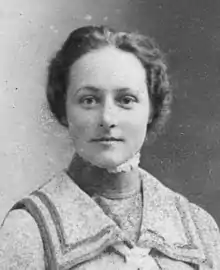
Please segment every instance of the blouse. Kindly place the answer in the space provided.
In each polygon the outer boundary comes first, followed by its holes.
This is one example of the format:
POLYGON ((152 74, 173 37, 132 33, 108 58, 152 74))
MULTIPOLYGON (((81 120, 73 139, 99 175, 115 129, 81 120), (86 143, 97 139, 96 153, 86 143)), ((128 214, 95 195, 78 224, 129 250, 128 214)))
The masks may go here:
MULTIPOLYGON (((190 202, 183 196, 172 191, 147 172, 140 168, 139 172, 142 182, 143 207, 141 215, 132 210, 129 215, 134 213, 137 222, 133 230, 123 223, 119 217, 124 216, 111 208, 109 213, 105 208, 110 206, 105 199, 92 198, 79 188, 69 176, 64 171, 50 179, 47 183, 18 202, 8 213, 0 229, 0 265, 2 270, 7 269, 68 270, 93 270, 97 269, 116 270, 129 269, 158 270, 171 270, 175 269, 182 270, 191 270, 195 269, 204 270, 220 270, 220 236, 218 227, 215 221, 205 210, 190 202)), ((141 199, 137 196, 134 201, 141 199)), ((127 204, 122 204, 127 208, 127 204)))

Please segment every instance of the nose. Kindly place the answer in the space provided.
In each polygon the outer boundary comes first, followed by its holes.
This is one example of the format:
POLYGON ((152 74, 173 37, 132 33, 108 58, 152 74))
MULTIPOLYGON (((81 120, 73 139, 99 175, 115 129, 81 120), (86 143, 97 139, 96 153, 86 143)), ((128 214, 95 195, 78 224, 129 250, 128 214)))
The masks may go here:
POLYGON ((118 120, 117 115, 116 109, 113 103, 111 102, 106 102, 105 105, 104 105, 101 113, 100 126, 105 128, 107 129, 116 127, 117 125, 118 120))

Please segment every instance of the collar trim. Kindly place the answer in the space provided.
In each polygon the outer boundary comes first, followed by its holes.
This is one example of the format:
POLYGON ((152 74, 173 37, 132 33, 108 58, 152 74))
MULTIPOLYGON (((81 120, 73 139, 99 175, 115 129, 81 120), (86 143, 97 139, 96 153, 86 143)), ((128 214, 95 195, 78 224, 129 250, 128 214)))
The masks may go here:
MULTIPOLYGON (((48 183, 32 194, 49 212, 48 217, 56 227, 56 236, 60 245, 58 257, 59 265, 66 266, 62 269, 69 269, 65 267, 73 266, 87 260, 91 259, 101 253, 108 247, 117 243, 123 243, 127 242, 130 247, 135 245, 131 242, 117 226, 87 194, 79 188, 65 172, 55 177, 48 183)), ((140 168, 140 174, 143 185, 144 204, 140 238, 137 245, 144 248, 151 248, 157 250, 165 255, 177 260, 198 264, 208 263, 198 232, 190 213, 190 204, 185 198, 175 193, 164 186, 155 178, 140 168)))

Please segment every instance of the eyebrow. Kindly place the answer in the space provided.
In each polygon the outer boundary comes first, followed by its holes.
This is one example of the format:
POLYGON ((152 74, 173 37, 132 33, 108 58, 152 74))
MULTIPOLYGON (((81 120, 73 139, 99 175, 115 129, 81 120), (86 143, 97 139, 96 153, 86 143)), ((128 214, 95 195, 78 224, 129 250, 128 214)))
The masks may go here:
MULTIPOLYGON (((89 85, 85 85, 85 86, 79 88, 76 93, 77 93, 84 90, 88 90, 93 92, 96 93, 101 91, 101 89, 97 87, 89 85)), ((114 89, 114 91, 121 92, 125 92, 131 90, 131 89, 127 87, 122 87, 124 88, 118 88, 114 89)))

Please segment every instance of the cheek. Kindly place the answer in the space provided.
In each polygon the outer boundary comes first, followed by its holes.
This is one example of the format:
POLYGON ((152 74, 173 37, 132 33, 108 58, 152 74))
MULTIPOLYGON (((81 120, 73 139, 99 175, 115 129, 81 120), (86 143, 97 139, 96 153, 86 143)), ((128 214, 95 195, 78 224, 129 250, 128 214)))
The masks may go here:
POLYGON ((134 123, 131 125, 127 127, 126 132, 127 136, 128 136, 131 143, 138 146, 142 145, 145 139, 147 130, 147 122, 145 121, 141 121, 143 122, 137 121, 139 122, 134 123))
POLYGON ((77 140, 85 140, 91 136, 94 132, 93 132, 97 124, 96 123, 95 119, 91 114, 85 113, 81 111, 76 110, 74 110, 69 114, 68 118, 69 126, 69 132, 71 137, 74 141, 77 140))
POLYGON ((123 128, 123 132, 127 138, 127 140, 129 144, 132 148, 140 148, 144 142, 146 136, 148 119, 148 115, 141 113, 143 114, 139 114, 134 117, 130 117, 129 120, 130 121, 124 122, 123 128))

